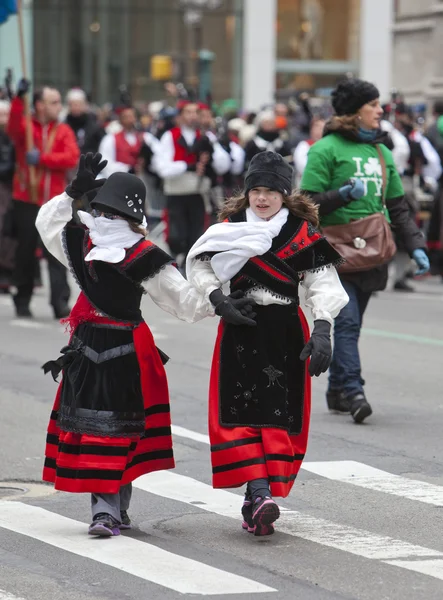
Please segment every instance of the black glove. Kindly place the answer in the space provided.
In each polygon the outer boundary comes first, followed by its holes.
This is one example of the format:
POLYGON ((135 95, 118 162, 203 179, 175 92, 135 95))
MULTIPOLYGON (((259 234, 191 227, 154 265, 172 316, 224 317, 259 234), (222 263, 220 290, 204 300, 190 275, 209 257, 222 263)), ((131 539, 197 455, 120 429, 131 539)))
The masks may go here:
POLYGON ((314 328, 310 338, 300 355, 300 359, 304 361, 311 355, 311 359, 309 369, 310 376, 317 376, 327 371, 331 363, 332 357, 332 347, 330 334, 331 328, 331 324, 324 320, 316 320, 314 323, 314 328))
POLYGON ((86 193, 99 188, 107 181, 104 179, 96 180, 96 176, 106 167, 108 161, 102 161, 102 155, 98 153, 94 155, 93 153, 88 153, 85 155, 81 154, 78 170, 76 175, 72 182, 67 187, 65 191, 71 198, 76 199, 80 198, 86 193))
POLYGON ((16 95, 20 98, 27 94, 30 88, 30 81, 24 78, 21 78, 17 86, 16 95))
POLYGON ((209 297, 211 302, 215 307, 215 313, 223 318, 228 323, 235 325, 240 325, 257 326, 254 318, 257 314, 253 312, 253 307, 257 303, 249 298, 244 298, 243 292, 239 291, 235 292, 229 296, 225 296, 221 290, 217 289, 212 292, 209 297))
POLYGON ((199 155, 203 153, 208 153, 212 155, 214 150, 212 143, 206 135, 202 135, 200 138, 196 139, 192 148, 193 152, 199 155))

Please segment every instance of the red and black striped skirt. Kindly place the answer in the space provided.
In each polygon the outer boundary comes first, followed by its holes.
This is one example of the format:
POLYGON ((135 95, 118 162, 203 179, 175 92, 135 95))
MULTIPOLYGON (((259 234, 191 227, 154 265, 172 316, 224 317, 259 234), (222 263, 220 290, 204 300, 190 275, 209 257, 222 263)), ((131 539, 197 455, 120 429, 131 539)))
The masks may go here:
POLYGON ((61 431, 57 424, 62 382, 58 389, 48 428, 43 475, 43 480, 53 483, 57 490, 78 493, 118 493, 120 486, 127 484, 144 474, 154 471, 174 468, 168 386, 164 367, 148 326, 143 322, 134 331, 134 345, 140 368, 140 376, 145 412, 145 432, 137 437, 109 437, 61 431))
MULTIPOLYGON (((225 325, 221 321, 215 347, 210 380, 209 407, 209 431, 211 446, 211 457, 214 488, 240 487, 249 481, 260 478, 269 479, 272 496, 287 497, 299 472, 307 448, 310 421, 311 399, 311 379, 307 368, 304 369, 304 386, 301 428, 296 435, 290 434, 288 429, 273 427, 225 427, 220 424, 220 365, 221 347, 225 325)), ((298 314, 301 324, 305 341, 309 340, 309 328, 302 310, 298 308, 298 314)))

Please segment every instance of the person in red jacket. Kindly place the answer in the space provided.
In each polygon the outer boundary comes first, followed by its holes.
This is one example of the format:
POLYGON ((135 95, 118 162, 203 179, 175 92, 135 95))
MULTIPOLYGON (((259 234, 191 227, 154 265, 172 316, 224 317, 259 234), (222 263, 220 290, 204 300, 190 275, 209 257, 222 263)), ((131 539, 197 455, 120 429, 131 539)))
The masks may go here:
MULTIPOLYGON (((12 279, 17 291, 14 300, 17 316, 22 317, 32 317, 30 306, 33 292, 36 261, 36 249, 38 242, 38 234, 35 223, 39 208, 51 198, 62 193, 66 186, 67 172, 76 166, 80 155, 74 134, 68 125, 57 123, 62 107, 60 93, 55 88, 45 87, 35 90, 33 97, 34 112, 32 122, 33 149, 28 152, 26 144, 26 121, 24 115, 24 95, 28 92, 30 85, 27 80, 20 80, 16 95, 12 102, 7 132, 15 145, 17 166, 13 184, 14 212, 14 225, 18 240, 14 272, 12 279), (31 167, 34 171, 34 186, 32 186, 31 167)), ((68 302, 70 294, 65 268, 48 253, 47 255, 51 290, 50 302, 53 308, 55 318, 63 318, 69 314, 68 302)))

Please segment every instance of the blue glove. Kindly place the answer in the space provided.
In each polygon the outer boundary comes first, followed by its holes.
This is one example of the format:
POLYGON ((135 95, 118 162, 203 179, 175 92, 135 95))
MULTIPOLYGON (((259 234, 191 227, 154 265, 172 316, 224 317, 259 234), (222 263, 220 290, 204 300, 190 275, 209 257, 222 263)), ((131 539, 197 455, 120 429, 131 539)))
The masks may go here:
POLYGON ((27 152, 26 153, 25 157, 27 165, 34 166, 38 165, 40 161, 40 151, 36 149, 27 152))
POLYGON ((357 178, 353 178, 338 190, 343 199, 348 201, 357 200, 364 196, 365 192, 365 187, 364 183, 361 179, 357 178))
POLYGON ((413 251, 412 256, 417 264, 418 268, 416 275, 421 275, 427 273, 430 269, 430 263, 428 257, 426 253, 423 249, 417 249, 413 251))

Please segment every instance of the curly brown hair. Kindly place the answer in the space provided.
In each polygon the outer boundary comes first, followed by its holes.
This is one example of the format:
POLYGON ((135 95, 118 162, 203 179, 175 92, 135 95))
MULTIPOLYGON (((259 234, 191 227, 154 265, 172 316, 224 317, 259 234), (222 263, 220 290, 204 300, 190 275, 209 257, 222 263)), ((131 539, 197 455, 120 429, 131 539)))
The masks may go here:
MULTIPOLYGON (((318 206, 312 201, 310 197, 296 190, 289 195, 283 195, 283 205, 287 207, 290 212, 294 215, 311 223, 315 227, 319 227, 319 217, 318 206)), ((232 215, 248 207, 249 201, 246 193, 241 194, 227 199, 218 215, 219 222, 222 222, 232 215)))

